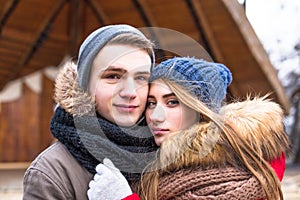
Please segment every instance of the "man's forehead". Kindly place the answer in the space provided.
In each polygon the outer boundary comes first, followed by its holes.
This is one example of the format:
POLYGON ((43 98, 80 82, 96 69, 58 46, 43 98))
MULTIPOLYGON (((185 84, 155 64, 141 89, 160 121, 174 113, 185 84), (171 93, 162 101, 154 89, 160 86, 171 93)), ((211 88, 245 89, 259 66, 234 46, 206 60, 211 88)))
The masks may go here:
POLYGON ((108 46, 102 49, 95 58, 93 64, 95 70, 98 71, 104 71, 114 69, 123 69, 127 71, 127 72, 131 71, 129 72, 135 71, 133 72, 142 71, 146 71, 150 73, 151 65, 151 60, 149 54, 144 50, 140 49, 136 49, 136 47, 127 46, 121 45, 117 46, 120 48, 116 48, 117 44, 116 46, 112 45, 108 45, 108 46))
POLYGON ((107 67, 102 69, 101 71, 107 71, 118 72, 125 73, 130 72, 139 73, 150 74, 150 70, 148 66, 147 65, 143 66, 125 67, 113 65, 109 65, 111 66, 107 66, 107 67))

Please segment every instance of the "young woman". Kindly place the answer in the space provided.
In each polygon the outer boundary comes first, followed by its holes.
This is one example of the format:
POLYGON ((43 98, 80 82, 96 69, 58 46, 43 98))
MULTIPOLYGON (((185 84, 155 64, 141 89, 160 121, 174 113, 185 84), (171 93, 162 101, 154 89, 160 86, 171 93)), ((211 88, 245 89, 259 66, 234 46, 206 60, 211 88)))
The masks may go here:
MULTIPOLYGON (((231 75, 229 71, 224 65, 191 58, 173 58, 159 64, 153 71, 150 77, 151 84, 148 99, 146 114, 148 125, 152 131, 156 142, 160 147, 156 160, 147 168, 141 180, 141 184, 137 191, 142 199, 253 199, 283 199, 279 180, 275 172, 268 162, 277 163, 280 169, 276 171, 280 172, 285 166, 283 153, 288 146, 288 142, 282 123, 282 111, 278 105, 263 98, 234 103, 222 107, 222 102, 226 95, 226 90, 231 81, 231 75)), ((97 185, 97 180, 93 180, 89 192, 92 196, 100 198, 102 193, 112 187, 116 190, 124 184, 102 186, 97 185)), ((111 172, 104 166, 98 168, 98 181, 103 175, 111 172)), ((111 199, 114 195, 112 192, 111 199)))

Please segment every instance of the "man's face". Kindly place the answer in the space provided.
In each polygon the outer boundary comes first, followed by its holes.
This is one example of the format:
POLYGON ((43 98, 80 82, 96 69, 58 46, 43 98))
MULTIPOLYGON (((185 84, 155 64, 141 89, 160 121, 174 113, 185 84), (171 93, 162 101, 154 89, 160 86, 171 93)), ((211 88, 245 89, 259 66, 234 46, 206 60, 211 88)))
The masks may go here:
POLYGON ((150 75, 151 59, 146 51, 125 45, 107 45, 101 50, 95 58, 93 63, 89 85, 89 90, 91 95, 95 96, 96 104, 96 108, 99 114, 106 119, 117 124, 118 125, 126 127, 134 125, 142 115, 146 105, 148 90, 148 80, 150 75))

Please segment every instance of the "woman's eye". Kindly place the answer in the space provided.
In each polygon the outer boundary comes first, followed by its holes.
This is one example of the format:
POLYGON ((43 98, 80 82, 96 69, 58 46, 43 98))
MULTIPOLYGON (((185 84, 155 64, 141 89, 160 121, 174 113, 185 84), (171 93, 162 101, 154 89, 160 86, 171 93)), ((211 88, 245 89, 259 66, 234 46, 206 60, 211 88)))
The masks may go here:
POLYGON ((167 104, 171 106, 175 106, 179 104, 179 101, 177 100, 168 100, 167 104))
POLYGON ((156 106, 156 102, 152 101, 147 101, 147 108, 151 108, 150 109, 155 107, 156 106))

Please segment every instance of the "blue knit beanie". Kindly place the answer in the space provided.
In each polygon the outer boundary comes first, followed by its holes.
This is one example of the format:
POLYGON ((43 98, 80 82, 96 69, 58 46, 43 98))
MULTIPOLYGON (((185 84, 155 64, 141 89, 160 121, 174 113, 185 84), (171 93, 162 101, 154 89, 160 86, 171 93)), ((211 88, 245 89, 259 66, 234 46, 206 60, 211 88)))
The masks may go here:
MULTIPOLYGON (((127 33, 131 33, 139 35, 146 38, 144 34, 137 29, 129 25, 123 24, 117 25, 110 25, 102 27, 96 30, 89 35, 84 41, 81 45, 79 50, 77 70, 78 72, 78 77, 79 85, 82 89, 87 90, 89 82, 90 74, 93 62, 96 56, 103 47, 112 39, 117 36, 121 34, 127 33)), ((154 51, 152 51, 151 59, 153 64, 155 59, 154 55, 154 51)))
POLYGON ((227 67, 222 64, 207 61, 189 57, 175 57, 164 61, 155 67, 154 68, 150 76, 150 82, 151 82, 157 79, 165 79, 176 82, 178 84, 193 95, 202 102, 206 104, 209 108, 215 111, 219 110, 226 96, 226 91, 232 80, 232 76, 230 71, 227 67))

